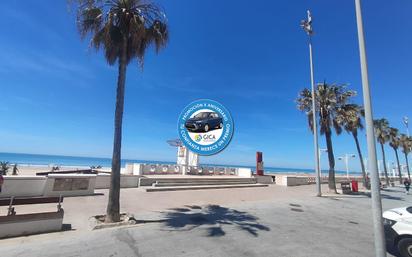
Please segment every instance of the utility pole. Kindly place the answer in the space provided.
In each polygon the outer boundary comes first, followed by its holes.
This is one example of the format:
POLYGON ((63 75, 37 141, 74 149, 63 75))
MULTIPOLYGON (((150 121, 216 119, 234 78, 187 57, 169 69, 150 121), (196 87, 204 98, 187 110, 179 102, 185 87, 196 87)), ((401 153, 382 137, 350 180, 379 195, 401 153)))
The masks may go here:
POLYGON ((314 137, 314 142, 315 164, 316 177, 317 193, 318 198, 322 195, 321 190, 320 164, 319 154, 318 139, 317 121, 316 114, 317 116, 316 105, 316 96, 315 91, 314 72, 313 62, 312 43, 312 37, 313 33, 311 12, 308 9, 307 14, 307 20, 302 20, 300 25, 307 34, 308 36, 309 47, 310 63, 311 86, 312 108, 313 129, 314 137))
POLYGON ((372 213, 374 233, 375 253, 375 257, 386 257, 386 249, 382 213, 382 207, 380 191, 380 182, 379 175, 377 171, 377 163, 375 139, 373 123, 373 117, 371 99, 368 76, 367 58, 366 54, 361 7, 361 0, 355 0, 357 24, 359 47, 361 68, 362 82, 363 95, 365 114, 368 156, 369 158, 369 169, 371 176, 371 187, 372 209, 372 213))

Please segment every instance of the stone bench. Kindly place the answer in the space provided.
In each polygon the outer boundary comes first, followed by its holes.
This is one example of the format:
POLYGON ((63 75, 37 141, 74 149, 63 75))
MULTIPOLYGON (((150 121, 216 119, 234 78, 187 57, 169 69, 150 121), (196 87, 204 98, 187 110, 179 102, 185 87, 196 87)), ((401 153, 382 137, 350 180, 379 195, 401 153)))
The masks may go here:
POLYGON ((0 206, 8 206, 8 211, 6 216, 0 216, 0 238, 5 238, 42 233, 58 231, 62 230, 64 211, 61 207, 61 203, 63 202, 63 197, 30 197, 26 198, 20 197, 13 197, 0 199, 0 206), (47 204, 50 203, 57 203, 57 212, 43 212, 23 214, 16 214, 15 207, 17 205, 22 205, 47 204))

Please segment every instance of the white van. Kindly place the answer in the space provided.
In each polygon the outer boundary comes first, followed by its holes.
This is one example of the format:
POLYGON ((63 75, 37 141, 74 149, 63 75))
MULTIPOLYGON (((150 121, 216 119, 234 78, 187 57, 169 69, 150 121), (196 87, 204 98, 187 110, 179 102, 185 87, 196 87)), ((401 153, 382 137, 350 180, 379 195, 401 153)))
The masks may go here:
POLYGON ((397 208, 386 211, 383 213, 384 225, 386 241, 388 247, 393 247, 399 251, 401 257, 412 257, 412 206, 408 207, 397 208))

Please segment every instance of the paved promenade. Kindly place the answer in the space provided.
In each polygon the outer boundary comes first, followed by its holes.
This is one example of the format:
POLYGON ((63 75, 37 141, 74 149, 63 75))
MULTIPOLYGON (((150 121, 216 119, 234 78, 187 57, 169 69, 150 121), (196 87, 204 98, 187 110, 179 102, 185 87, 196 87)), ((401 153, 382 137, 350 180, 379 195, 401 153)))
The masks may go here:
MULTIPOLYGON (((148 222, 133 226, 92 231, 88 227, 88 217, 104 213, 108 190, 99 191, 102 195, 87 197, 78 197, 66 198, 63 206, 65 210, 64 222, 72 225, 71 231, 0 240, 1 256, 144 256, 304 256, 374 256, 370 203, 370 198, 364 195, 356 196, 341 195, 318 198, 314 196, 315 186, 283 187, 274 185, 267 188, 262 188, 198 191, 164 192, 148 193, 138 189, 122 189, 122 210, 135 214, 136 218, 148 222)), ((382 192, 384 209, 412 205, 412 196, 403 194, 401 187, 382 192)), ((33 206, 15 208, 19 211, 30 211, 33 206)), ((54 204, 45 208, 55 209, 54 204)))

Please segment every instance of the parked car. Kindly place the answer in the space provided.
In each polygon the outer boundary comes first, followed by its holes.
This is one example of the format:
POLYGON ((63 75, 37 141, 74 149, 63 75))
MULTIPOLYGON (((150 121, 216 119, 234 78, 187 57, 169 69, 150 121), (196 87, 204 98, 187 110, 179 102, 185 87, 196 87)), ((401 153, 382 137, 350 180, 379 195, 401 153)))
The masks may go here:
POLYGON ((219 129, 223 127, 223 123, 222 119, 217 113, 213 112, 200 112, 193 117, 187 120, 185 124, 186 129, 192 132, 199 131, 207 132, 216 129, 220 128, 219 129))
POLYGON ((391 247, 397 250, 402 257, 412 257, 412 206, 410 207, 405 207, 392 209, 384 212, 383 214, 386 242, 388 249, 391 247))

